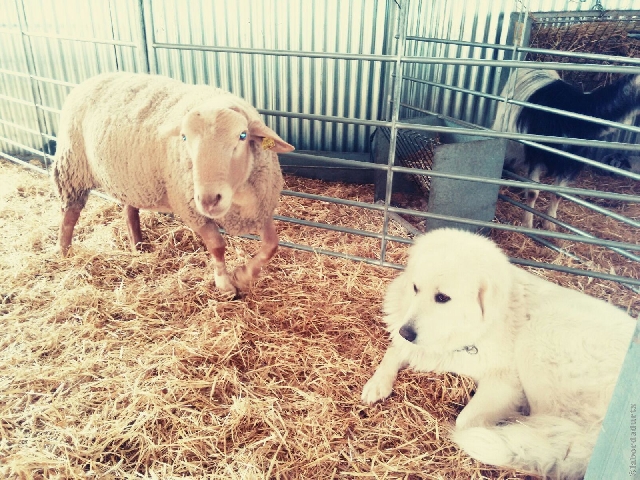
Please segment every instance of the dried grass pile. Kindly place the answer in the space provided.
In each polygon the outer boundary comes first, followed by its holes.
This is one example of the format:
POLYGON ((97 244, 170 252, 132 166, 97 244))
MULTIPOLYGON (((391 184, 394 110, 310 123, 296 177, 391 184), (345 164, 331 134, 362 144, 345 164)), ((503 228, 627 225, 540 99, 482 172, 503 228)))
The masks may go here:
MULTIPOLYGON (((530 46, 536 48, 571 52, 592 53, 611 56, 628 57, 640 57, 640 40, 633 35, 640 30, 640 18, 617 18, 612 14, 610 18, 585 20, 569 23, 566 17, 538 19, 534 18, 531 31, 530 46)), ((583 91, 588 92, 598 87, 609 84, 619 78, 620 74, 601 72, 559 71, 560 76, 568 82, 581 87, 583 91)), ((595 61, 591 59, 567 57, 559 54, 529 54, 526 60, 545 62, 614 64, 609 61, 595 61)))
MULTIPOLYGON (((270 263, 253 291, 243 300, 230 301, 217 293, 200 239, 169 215, 142 213, 142 228, 153 249, 145 254, 127 252, 126 226, 116 205, 92 196, 78 225, 72 255, 62 260, 55 249, 59 207, 48 179, 6 162, 0 162, 0 229, 0 476, 4 478, 243 478, 431 478, 435 479, 532 478, 516 472, 487 468, 463 456, 446 438, 447 427, 467 401, 474 385, 460 376, 401 373, 392 398, 370 408, 359 404, 359 393, 383 354, 387 342, 380 318, 381 293, 397 272, 347 260, 283 248, 270 263)), ((379 214, 285 196, 278 213, 357 228, 379 230, 379 214)), ((379 240, 350 239, 343 234, 281 223, 278 227, 283 239, 373 257, 378 255, 379 240)), ((371 201, 372 187, 334 184, 289 178, 287 188, 371 201)), ((255 241, 228 237, 230 268, 257 249, 255 241)), ((407 247, 395 244, 390 251, 400 262, 407 247)))

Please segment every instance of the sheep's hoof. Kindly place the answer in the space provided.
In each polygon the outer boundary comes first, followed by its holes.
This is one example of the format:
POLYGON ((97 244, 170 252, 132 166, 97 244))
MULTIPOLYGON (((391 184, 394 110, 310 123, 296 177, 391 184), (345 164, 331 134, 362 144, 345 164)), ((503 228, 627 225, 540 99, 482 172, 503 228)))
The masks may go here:
POLYGON ((249 289, 253 281, 253 276, 249 274, 247 267, 245 265, 236 268, 232 274, 233 282, 239 289, 245 290, 249 289))
POLYGON ((558 226, 554 223, 546 220, 544 220, 542 224, 543 228, 549 231, 556 231, 557 227, 558 226))
POLYGON ((238 294, 238 291, 232 282, 228 275, 223 276, 214 276, 216 286, 223 294, 227 294, 234 297, 238 294))
POLYGON ((131 245, 131 251, 134 253, 149 253, 153 251, 152 246, 149 242, 140 241, 140 242, 131 245))

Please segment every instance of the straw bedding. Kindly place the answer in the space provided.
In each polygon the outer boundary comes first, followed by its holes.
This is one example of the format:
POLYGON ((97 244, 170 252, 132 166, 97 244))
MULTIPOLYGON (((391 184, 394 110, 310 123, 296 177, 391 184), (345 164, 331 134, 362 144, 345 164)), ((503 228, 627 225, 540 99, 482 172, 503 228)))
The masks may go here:
MULTIPOLYGON (((141 222, 152 251, 138 255, 127 251, 126 228, 118 206, 93 196, 79 221, 71 257, 60 259, 55 246, 59 207, 47 178, 0 161, 0 232, 0 478, 336 478, 525 479, 525 474, 489 468, 468 459, 447 440, 447 430, 474 388, 470 380, 456 376, 401 372, 392 398, 368 408, 359 403, 360 390, 381 358, 387 342, 380 315, 381 294, 397 271, 282 247, 254 288, 243 300, 229 300, 216 291, 201 241, 180 222, 166 214, 142 213, 141 222)), ((285 196, 277 213, 379 231, 380 214, 285 196)), ((279 222, 281 239, 372 257, 378 254, 379 241, 279 222)), ((640 306, 625 289, 612 283, 547 273, 553 280, 600 295, 637 312, 640 306)), ((289 177, 286 188, 372 201, 372 187, 332 184, 289 177)), ((230 268, 258 249, 255 241, 228 237, 230 268)), ((548 256, 521 238, 503 238, 522 256, 548 256)), ((390 260, 404 262, 406 246, 391 244, 390 260)), ((401 227, 392 225, 393 235, 403 235, 401 227)))
MULTIPOLYGON (((594 63, 608 65, 618 63, 607 60, 597 60, 562 56, 562 51, 589 53, 595 53, 612 57, 619 57, 634 58, 640 56, 640 40, 633 35, 640 26, 639 19, 623 18, 616 18, 615 11, 610 19, 588 21, 556 25, 551 21, 533 19, 530 43, 530 47, 559 51, 559 54, 528 54, 526 59, 532 61, 589 64, 594 63)), ((559 71, 561 78, 581 88, 586 92, 611 83, 622 75, 607 72, 559 71)), ((562 16, 557 19, 562 20, 562 16)))

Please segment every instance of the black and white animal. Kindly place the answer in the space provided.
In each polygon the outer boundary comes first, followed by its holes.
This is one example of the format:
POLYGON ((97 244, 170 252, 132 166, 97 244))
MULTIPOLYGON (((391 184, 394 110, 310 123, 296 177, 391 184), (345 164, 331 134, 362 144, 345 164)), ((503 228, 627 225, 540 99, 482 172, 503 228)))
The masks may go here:
MULTIPOLYGON (((598 88, 589 93, 584 93, 574 86, 562 80, 555 70, 517 69, 504 87, 501 96, 570 112, 622 123, 630 123, 640 111, 640 75, 628 75, 609 85, 598 88)), ((611 128, 594 122, 574 118, 533 108, 500 102, 492 129, 500 131, 582 139, 598 139, 611 132, 611 128)), ((538 182, 544 173, 556 178, 554 184, 565 187, 576 178, 585 164, 561 155, 509 140, 505 161, 510 168, 524 169, 531 180, 538 182)), ((572 145, 547 144, 553 147, 572 154, 585 156, 586 148, 572 145)), ((560 198, 552 193, 547 215, 556 219, 560 198)), ((539 190, 527 190, 527 205, 534 209, 539 190)), ((522 222, 524 226, 531 228, 533 224, 533 214, 525 211, 522 222)), ((551 231, 556 227, 552 222, 544 221, 543 226, 551 231)))

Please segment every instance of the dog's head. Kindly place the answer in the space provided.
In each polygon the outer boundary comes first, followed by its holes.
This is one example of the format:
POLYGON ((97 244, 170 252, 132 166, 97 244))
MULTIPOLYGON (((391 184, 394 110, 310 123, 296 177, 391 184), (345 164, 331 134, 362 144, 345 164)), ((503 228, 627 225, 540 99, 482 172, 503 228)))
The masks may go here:
POLYGON ((493 242, 481 236, 454 229, 439 229, 417 238, 409 253, 408 263, 405 271, 390 284, 384 302, 385 319, 392 337, 400 336, 406 341, 433 351, 453 351, 476 343, 496 321, 500 321, 507 314, 513 268, 506 257, 493 242))

